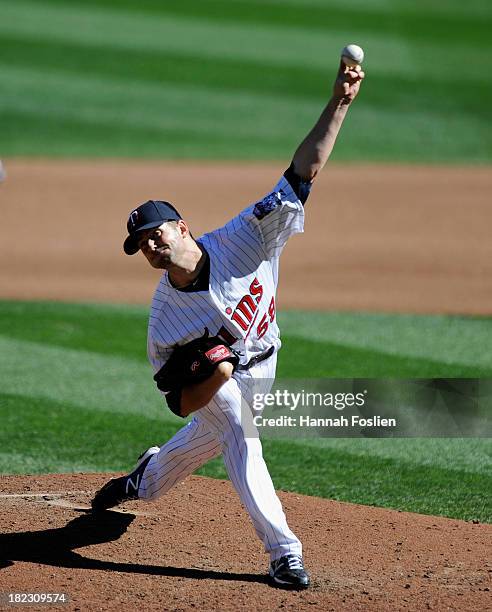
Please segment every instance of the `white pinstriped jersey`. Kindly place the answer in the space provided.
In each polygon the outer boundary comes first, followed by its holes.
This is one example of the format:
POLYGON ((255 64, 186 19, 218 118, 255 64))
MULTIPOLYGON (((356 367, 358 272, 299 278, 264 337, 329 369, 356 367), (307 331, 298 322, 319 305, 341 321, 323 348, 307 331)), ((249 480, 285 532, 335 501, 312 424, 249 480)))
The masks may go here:
POLYGON ((276 320, 275 295, 278 279, 279 256, 288 238, 292 235, 303 231, 304 219, 304 207, 283 175, 273 190, 260 201, 248 207, 224 226, 202 236, 198 241, 209 254, 210 262, 209 291, 182 292, 172 287, 167 272, 163 274, 153 297, 148 328, 148 356, 154 371, 160 370, 177 344, 182 345, 202 335, 207 327, 212 336, 224 329, 237 340, 232 346, 241 353, 241 363, 246 363, 254 356, 268 349, 272 344, 277 351, 281 344, 276 320))
MULTIPOLYGON (((247 208, 223 227, 201 237, 198 241, 209 255, 208 284, 197 282, 197 291, 180 291, 171 286, 167 273, 163 273, 152 302, 148 334, 148 355, 155 372, 164 365, 174 348, 202 335, 206 327, 211 334, 236 339, 231 345, 242 354, 241 363, 246 364, 253 357, 273 346, 277 351, 281 343, 275 316, 275 294, 277 285, 279 256, 290 235, 303 231, 304 207, 284 174, 272 191, 260 201, 247 208)), ((289 527, 262 454, 260 438, 255 434, 252 410, 244 410, 244 404, 251 406, 251 381, 259 384, 262 392, 269 392, 275 375, 276 354, 245 369, 238 369, 205 406, 195 412, 191 420, 154 454, 147 466, 139 488, 139 497, 148 500, 157 498, 213 457, 222 454, 228 474, 250 516, 257 534, 273 562, 287 554, 302 555, 302 544, 289 527)), ((303 192, 299 184, 296 189, 305 202, 309 188, 303 192)))

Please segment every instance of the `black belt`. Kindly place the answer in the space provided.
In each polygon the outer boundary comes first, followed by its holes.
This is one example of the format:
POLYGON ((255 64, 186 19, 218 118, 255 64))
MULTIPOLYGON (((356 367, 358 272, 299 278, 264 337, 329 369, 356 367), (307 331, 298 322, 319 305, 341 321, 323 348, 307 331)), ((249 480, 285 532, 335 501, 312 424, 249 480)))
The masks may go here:
POLYGON ((245 364, 239 364, 236 368, 236 370, 240 370, 242 371, 247 370, 272 356, 276 348, 272 345, 269 349, 264 352, 254 356, 245 364))

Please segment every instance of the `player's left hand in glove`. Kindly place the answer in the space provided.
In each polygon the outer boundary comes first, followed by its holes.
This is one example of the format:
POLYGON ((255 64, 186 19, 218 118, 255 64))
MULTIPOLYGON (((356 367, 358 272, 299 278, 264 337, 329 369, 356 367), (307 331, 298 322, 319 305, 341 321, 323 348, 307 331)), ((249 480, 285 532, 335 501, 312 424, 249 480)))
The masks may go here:
MULTIPOLYGON (((235 369, 239 362, 239 356, 220 336, 209 336, 209 332, 206 328, 204 335, 184 345, 176 347, 166 363, 154 376, 158 388, 166 394, 175 393, 186 386, 202 382, 211 377, 220 363, 229 362, 235 369)), ((181 416, 174 408, 172 403, 168 401, 168 405, 172 411, 181 416)))

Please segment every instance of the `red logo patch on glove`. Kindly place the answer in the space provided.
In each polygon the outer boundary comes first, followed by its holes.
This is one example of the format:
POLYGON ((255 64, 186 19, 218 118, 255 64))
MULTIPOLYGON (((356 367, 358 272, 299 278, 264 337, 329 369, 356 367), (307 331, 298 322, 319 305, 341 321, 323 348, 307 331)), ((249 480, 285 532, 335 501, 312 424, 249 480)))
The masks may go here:
POLYGON ((211 363, 215 363, 227 358, 231 356, 231 352, 230 349, 223 345, 218 346, 214 347, 205 353, 206 357, 208 358, 211 363))

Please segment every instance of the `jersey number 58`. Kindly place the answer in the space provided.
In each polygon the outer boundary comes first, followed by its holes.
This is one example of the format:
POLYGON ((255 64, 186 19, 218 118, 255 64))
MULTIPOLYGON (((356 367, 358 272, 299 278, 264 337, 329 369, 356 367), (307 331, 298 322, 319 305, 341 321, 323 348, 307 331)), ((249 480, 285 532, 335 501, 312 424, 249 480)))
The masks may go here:
POLYGON ((257 335, 258 339, 262 338, 266 333, 268 329, 270 323, 274 321, 275 317, 275 300, 273 296, 268 307, 268 312, 264 314, 257 327, 257 335))

